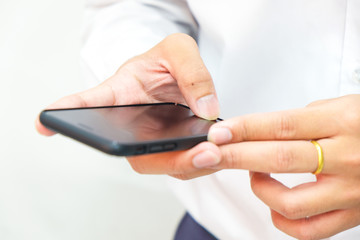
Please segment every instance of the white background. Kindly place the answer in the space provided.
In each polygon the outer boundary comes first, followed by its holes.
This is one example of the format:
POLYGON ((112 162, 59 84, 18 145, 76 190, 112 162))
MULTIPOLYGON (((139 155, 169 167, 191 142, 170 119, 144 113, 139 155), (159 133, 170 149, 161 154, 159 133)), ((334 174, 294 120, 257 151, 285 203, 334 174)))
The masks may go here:
POLYGON ((38 113, 47 105, 59 98, 84 88, 79 69, 79 54, 80 50, 83 1, 65 0, 18 0, 10 1, 0 0, 0 7, 0 149, 0 240, 31 239, 171 239, 176 226, 183 212, 182 207, 168 189, 163 176, 145 176, 134 173, 124 159, 111 157, 61 136, 48 138, 38 135, 34 128, 34 121, 38 113))

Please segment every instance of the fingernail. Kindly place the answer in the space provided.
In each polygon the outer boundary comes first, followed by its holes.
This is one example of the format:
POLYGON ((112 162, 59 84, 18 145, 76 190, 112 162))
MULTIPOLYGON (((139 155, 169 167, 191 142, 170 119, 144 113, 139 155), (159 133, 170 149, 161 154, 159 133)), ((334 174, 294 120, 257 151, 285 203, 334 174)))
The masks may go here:
POLYGON ((201 169, 202 168, 211 167, 216 165, 220 162, 220 158, 214 153, 208 150, 205 151, 200 153, 194 157, 192 161, 194 166, 197 168, 201 169))
POLYGON ((210 128, 210 130, 208 134, 208 140, 216 144, 223 144, 228 143, 230 142, 232 138, 232 134, 230 130, 228 128, 222 127, 213 127, 215 128, 210 128))
POLYGON ((196 103, 199 111, 200 117, 202 117, 209 120, 213 120, 219 117, 219 104, 217 99, 214 94, 210 94, 200 98, 201 99, 198 99, 196 103))

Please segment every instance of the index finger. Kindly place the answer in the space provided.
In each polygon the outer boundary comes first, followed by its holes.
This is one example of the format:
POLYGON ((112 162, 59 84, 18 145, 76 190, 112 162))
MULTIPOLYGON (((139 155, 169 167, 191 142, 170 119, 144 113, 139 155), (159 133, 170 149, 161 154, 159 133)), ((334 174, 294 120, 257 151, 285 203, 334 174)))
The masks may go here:
POLYGON ((210 129, 208 137, 210 141, 216 144, 221 144, 233 142, 271 140, 287 140, 318 139, 332 136, 336 134, 336 121, 332 121, 332 114, 326 109, 319 107, 311 107, 292 110, 268 113, 262 113, 240 116, 214 124, 210 129))
POLYGON ((194 157, 204 154, 210 155, 220 161, 221 153, 217 146, 211 143, 207 142, 203 142, 188 150, 177 151, 135 156, 127 157, 127 159, 135 171, 142 174, 167 174, 184 180, 193 178, 205 175, 218 171, 217 169, 201 168, 196 167, 193 162, 194 157))
MULTIPOLYGON (((101 106, 113 105, 117 103, 111 86, 105 82, 98 86, 88 90, 78 93, 67 96, 60 99, 47 107, 46 109, 74 108, 90 107, 101 106)), ((35 126, 38 132, 43 135, 48 136, 56 134, 42 125, 38 116, 35 121, 35 126)))

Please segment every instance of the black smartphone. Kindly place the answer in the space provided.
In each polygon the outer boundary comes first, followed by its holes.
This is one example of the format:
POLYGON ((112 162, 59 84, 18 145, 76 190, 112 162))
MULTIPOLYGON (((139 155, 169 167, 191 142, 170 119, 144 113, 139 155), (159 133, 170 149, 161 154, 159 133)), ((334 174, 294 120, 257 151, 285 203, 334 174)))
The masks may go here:
POLYGON ((217 121, 209 121, 195 116, 189 108, 181 104, 169 103, 157 103, 153 104, 145 104, 80 108, 45 110, 40 113, 40 120, 43 125, 52 130, 91 146, 104 152, 109 154, 121 156, 128 156, 170 151, 189 149, 199 143, 207 140, 207 134, 210 126, 217 121))

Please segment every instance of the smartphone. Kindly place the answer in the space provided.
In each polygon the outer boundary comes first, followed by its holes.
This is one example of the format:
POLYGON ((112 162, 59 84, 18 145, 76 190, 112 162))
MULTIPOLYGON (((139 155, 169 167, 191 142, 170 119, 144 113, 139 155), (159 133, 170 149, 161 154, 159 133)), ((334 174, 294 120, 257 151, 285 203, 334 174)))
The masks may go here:
POLYGON ((195 116, 189 108, 181 104, 169 103, 156 103, 152 104, 145 104, 114 106, 63 109, 45 110, 40 113, 40 120, 43 125, 52 130, 81 142, 109 154, 120 156, 129 156, 170 151, 189 149, 199 143, 207 140, 207 134, 211 125, 220 120, 212 121, 206 120, 195 116))

